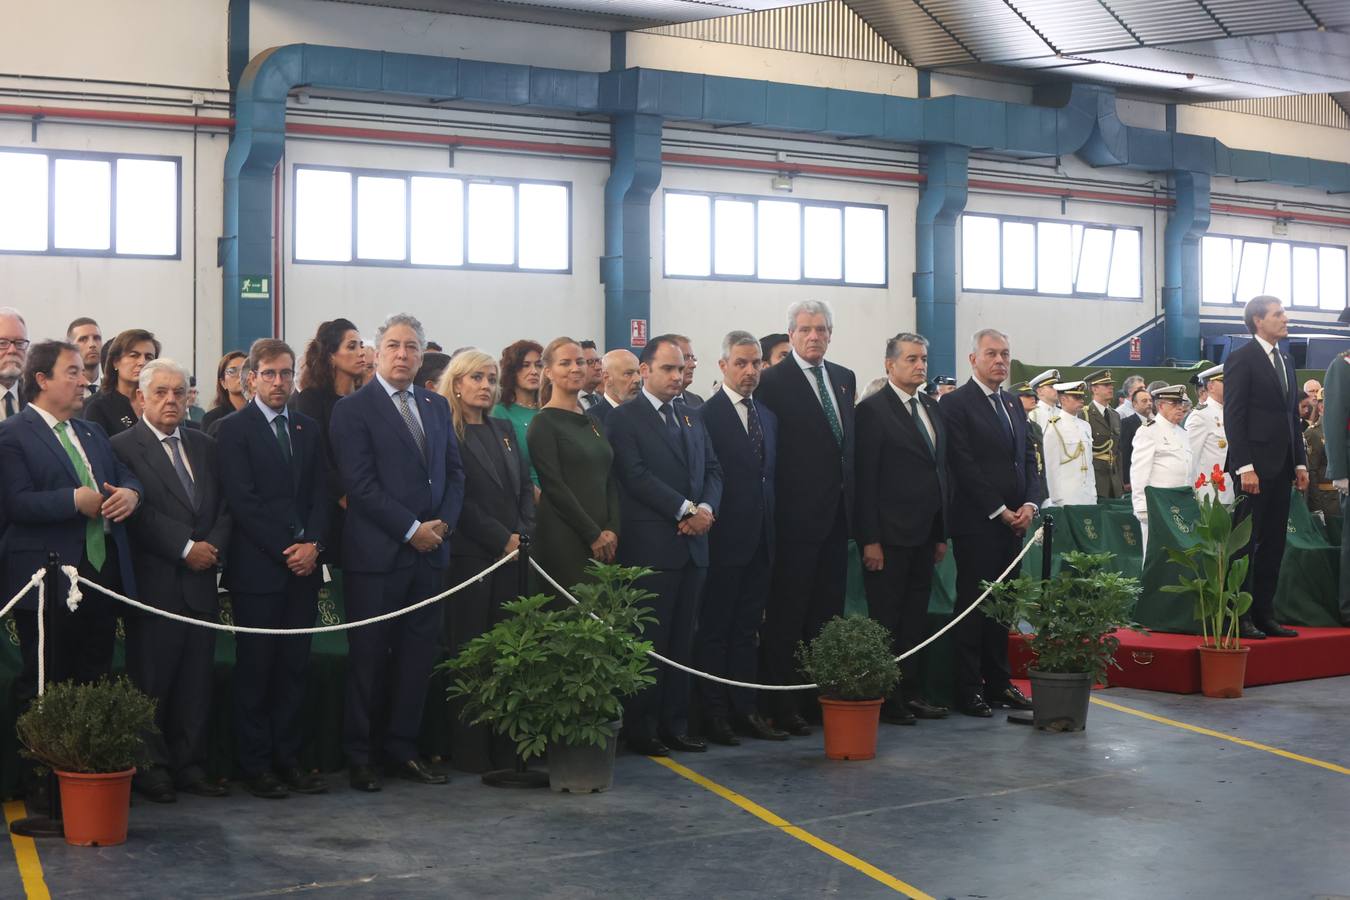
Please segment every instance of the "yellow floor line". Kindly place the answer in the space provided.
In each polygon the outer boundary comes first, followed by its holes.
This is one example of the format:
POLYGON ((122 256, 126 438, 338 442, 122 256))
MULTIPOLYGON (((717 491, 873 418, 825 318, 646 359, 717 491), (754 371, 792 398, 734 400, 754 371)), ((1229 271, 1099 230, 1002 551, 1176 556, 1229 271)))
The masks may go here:
POLYGON ((792 824, 764 807, 686 767, 664 757, 648 757, 653 761, 732 803, 766 823, 805 843, 899 893, 913 900, 935 900, 932 896, 803 829, 792 824))
MULTIPOLYGON (((50 900, 50 894, 46 884, 35 842, 32 838, 11 833, 10 837, 26 897, 30 900, 50 900)), ((5 820, 7 825, 27 815, 25 804, 18 799, 4 803, 5 820)))
POLYGON ((1350 768, 1333 763, 1297 754, 1280 748, 1241 738, 1210 729, 1182 722, 1129 707, 1093 696, 1091 703, 1151 721, 1230 742, 1247 748, 1261 751, 1344 775, 1350 775, 1350 768))

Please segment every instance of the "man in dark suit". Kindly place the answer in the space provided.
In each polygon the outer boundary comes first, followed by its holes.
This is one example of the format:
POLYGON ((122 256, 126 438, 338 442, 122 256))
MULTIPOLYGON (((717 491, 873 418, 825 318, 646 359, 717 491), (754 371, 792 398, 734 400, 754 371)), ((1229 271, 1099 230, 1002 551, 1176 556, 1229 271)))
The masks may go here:
POLYGON ((0 421, 16 416, 25 404, 20 387, 20 381, 24 368, 30 341, 25 321, 19 311, 8 307, 0 307, 0 421))
MULTIPOLYGON (((135 597, 137 590, 125 521, 138 509, 143 485, 116 457, 105 433, 98 426, 74 417, 83 406, 87 383, 79 350, 67 342, 43 341, 29 347, 21 380, 26 408, 0 424, 0 492, 6 513, 4 598, 14 596, 53 551, 65 565, 77 565, 80 575, 112 591, 135 597)), ((48 684, 68 680, 91 682, 110 671, 114 646, 115 620, 122 606, 103 594, 86 588, 79 609, 73 613, 59 597, 48 596, 45 677, 48 684)), ((23 663, 16 686, 20 712, 37 693, 38 642, 36 592, 29 593, 14 612, 23 663)))
MULTIPOLYGON (((396 313, 376 331, 376 375, 359 390, 336 403, 329 432, 348 497, 343 550, 348 620, 362 619, 401 609, 440 592, 450 557, 449 534, 457 524, 464 499, 464 472, 448 404, 442 396, 412 384, 426 343, 422 324, 412 316, 396 313)), ((419 758, 417 746, 429 677, 435 663, 442 631, 443 611, 439 602, 389 621, 348 632, 349 652, 343 739, 353 789, 378 792, 383 784, 374 763, 379 757, 401 777, 421 784, 445 784, 447 777, 428 768, 419 758), (382 747, 372 747, 382 733, 382 747)))
MULTIPOLYGON (((832 311, 823 301, 800 301, 787 309, 792 353, 763 373, 756 400, 775 414, 779 423, 779 447, 776 463, 776 549, 771 593, 761 634, 761 670, 768 684, 800 683, 802 679, 795 660, 796 643, 813 639, 827 620, 843 613, 847 562, 847 549, 854 495, 854 405, 857 392, 854 372, 824 359, 832 334, 832 311)), ((797 705, 815 700, 775 691, 765 701, 777 727, 792 734, 807 735, 811 732, 797 705)))
MULTIPOLYGON (((623 530, 618 547, 618 561, 624 566, 644 566, 656 571, 640 584, 657 596, 651 602, 655 620, 643 633, 657 652, 686 664, 690 662, 699 601, 708 563, 708 532, 713 524, 722 495, 722 473, 700 416, 675 402, 683 386, 684 359, 674 335, 653 337, 640 358, 645 384, 640 396, 612 411, 606 421, 608 437, 613 448, 623 530)), ((688 733, 689 675, 665 666, 657 666, 656 683, 628 700, 625 711, 626 741, 634 752, 664 756, 670 748, 686 751, 704 751, 706 744, 688 733)))
POLYGON ((617 349, 608 352, 602 359, 604 377, 603 390, 597 402, 586 411, 598 421, 603 423, 610 411, 636 396, 641 388, 642 380, 639 361, 635 355, 626 349, 617 349))
POLYGON ((685 367, 682 387, 676 401, 691 409, 702 406, 705 401, 701 396, 689 390, 693 382, 698 360, 693 351, 690 339, 682 335, 673 335, 685 360, 685 367))
MULTIPOLYGON (((946 555, 948 484, 946 461, 947 438, 937 400, 921 395, 927 376, 928 339, 916 334, 902 333, 886 342, 887 384, 857 405, 857 488, 855 537, 861 550, 869 615, 890 630, 896 655, 916 646, 927 635, 927 612, 935 564, 946 555)), ((923 697, 919 657, 912 656, 903 661, 900 692, 883 706, 882 717, 893 724, 914 724, 917 718, 945 718, 946 709, 929 704, 923 697)))
POLYGON ((1242 638, 1297 637, 1297 631, 1280 626, 1275 619, 1274 596, 1286 543, 1291 484, 1304 492, 1309 484, 1305 447, 1298 410, 1299 391, 1292 364, 1277 345, 1288 336, 1288 320, 1280 299, 1262 294, 1249 300, 1244 310, 1244 320, 1255 339, 1231 353, 1224 363, 1224 405, 1226 438, 1228 442, 1226 470, 1232 474, 1241 495, 1236 511, 1237 518, 1252 517, 1252 538, 1246 550, 1251 559, 1244 586, 1254 598, 1249 615, 1242 621, 1242 638))
MULTIPOLYGON (((1129 480, 1132 461, 1134 439, 1140 427, 1153 418, 1152 396, 1145 387, 1141 386, 1134 390, 1129 401, 1133 414, 1122 418, 1121 440, 1122 480, 1129 480)), ((1130 491, 1130 485, 1124 484, 1125 491, 1130 491)))
MULTIPOLYGON (((754 402, 762 367, 761 342, 746 331, 731 331, 724 340, 721 360, 722 386, 699 410, 722 471, 723 489, 718 522, 709 534, 709 566, 694 647, 694 667, 738 681, 754 682, 757 676, 758 633, 768 595, 774 547, 774 488, 778 435, 777 416, 754 402)), ((755 691, 698 679, 706 738, 723 745, 738 745, 737 732, 760 739, 787 740, 787 734, 776 729, 757 712, 755 691)))
MULTIPOLYGON (((230 592, 234 620, 237 625, 270 628, 306 628, 315 625, 322 575, 317 559, 327 539, 334 499, 329 495, 326 458, 317 421, 287 407, 294 385, 294 355, 288 344, 276 339, 259 339, 249 352, 251 402, 218 422, 217 439, 224 495, 233 519, 223 584, 230 592)), ((305 688, 311 641, 310 635, 277 636, 237 634, 234 695, 237 764, 249 791, 260 798, 281 799, 290 793, 323 793, 327 786, 321 777, 298 767, 302 739, 300 714, 305 688)))
POLYGON ((602 401, 600 392, 604 379, 602 360, 595 341, 587 339, 580 341, 579 345, 582 349, 585 366, 585 375, 582 387, 578 399, 583 411, 589 411, 602 401))
MULTIPOLYGON (((133 565, 143 601, 162 610, 213 622, 218 611, 216 575, 232 526, 221 492, 215 442, 198 429, 180 427, 187 415, 188 373, 171 359, 157 359, 147 364, 140 372, 138 395, 144 418, 111 440, 115 453, 143 484, 143 500, 137 515, 128 523, 133 541, 133 565)), ((173 802, 176 789, 203 796, 224 796, 229 792, 221 785, 207 780, 205 769, 216 632, 154 615, 130 611, 126 615, 126 668, 134 684, 156 702, 156 734, 145 736, 152 765, 137 771, 133 785, 153 802, 173 802)))
MULTIPOLYGON (((1021 550, 1023 539, 1045 496, 1036 472, 1035 448, 1027 435, 1026 418, 1018 404, 999 387, 1008 375, 1011 355, 1007 336, 991 328, 975 333, 969 358, 974 377, 940 402, 949 441, 947 458, 953 486, 950 524, 957 569, 957 612, 963 610, 983 592, 982 582, 996 580, 1021 550)), ((978 608, 955 627, 955 686, 959 711, 969 716, 992 717, 991 705, 1028 710, 1031 702, 1011 683, 1007 652, 1008 630, 978 608)))

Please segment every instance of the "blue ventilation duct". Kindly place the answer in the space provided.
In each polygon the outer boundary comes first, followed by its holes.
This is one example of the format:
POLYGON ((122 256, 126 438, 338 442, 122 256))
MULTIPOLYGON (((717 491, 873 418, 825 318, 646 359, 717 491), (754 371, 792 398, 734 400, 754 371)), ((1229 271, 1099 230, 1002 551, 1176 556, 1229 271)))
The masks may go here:
POLYGON ((605 187, 605 255, 601 262, 601 279, 605 286, 605 345, 606 349, 627 348, 639 354, 641 347, 633 345, 634 323, 641 323, 643 336, 649 339, 651 280, 650 198, 660 183, 662 170, 661 157, 662 119, 658 116, 639 114, 615 116, 612 126, 613 155, 611 173, 605 187))
POLYGON ((1164 233, 1164 278, 1162 295, 1165 358, 1192 363, 1201 358, 1200 311, 1200 239, 1207 230, 1210 219, 1210 175, 1178 170, 1171 175, 1175 206, 1170 215, 1164 233))
POLYGON ((956 251, 956 224, 965 207, 968 191, 969 148, 950 144, 929 145, 925 153, 925 182, 921 191, 916 217, 916 270, 914 274, 913 289, 916 305, 917 331, 930 340, 929 375, 956 375, 956 251))

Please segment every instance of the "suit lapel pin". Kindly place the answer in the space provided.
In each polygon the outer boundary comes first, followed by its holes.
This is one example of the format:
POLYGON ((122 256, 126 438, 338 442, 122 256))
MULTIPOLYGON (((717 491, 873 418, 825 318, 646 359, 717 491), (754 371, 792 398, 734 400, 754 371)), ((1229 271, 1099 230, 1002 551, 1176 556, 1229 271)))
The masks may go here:
POLYGON ((504 436, 502 438, 506 451, 509 452, 511 451, 511 444, 508 436, 504 436))
POLYGON ((594 434, 598 437, 602 437, 599 433, 598 429, 594 421, 589 424, 594 434))
POLYGON ((689 416, 685 414, 684 421, 687 428, 692 428, 689 416))

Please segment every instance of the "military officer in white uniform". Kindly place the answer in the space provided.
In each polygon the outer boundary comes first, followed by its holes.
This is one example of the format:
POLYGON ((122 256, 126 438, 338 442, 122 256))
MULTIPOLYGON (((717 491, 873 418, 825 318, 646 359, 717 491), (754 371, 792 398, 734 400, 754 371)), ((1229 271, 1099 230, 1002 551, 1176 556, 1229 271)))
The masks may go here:
POLYGON ((1151 391, 1157 413, 1153 420, 1141 426, 1134 438, 1131 470, 1132 502, 1134 512, 1140 523, 1145 553, 1148 547, 1148 526, 1145 487, 1172 488, 1189 486, 1193 483, 1191 453, 1186 431, 1179 426, 1184 416, 1184 402, 1187 398, 1184 385, 1169 385, 1151 391))
POLYGON ((1028 384, 1035 393, 1037 400, 1036 406, 1027 415, 1044 433, 1051 417, 1059 414, 1058 397, 1054 385, 1062 379, 1060 373, 1056 368, 1041 373, 1029 380, 1028 384))
POLYGON ((1098 502, 1092 463, 1092 434, 1090 425, 1084 420, 1077 417, 1085 403, 1086 391, 1085 381, 1055 383, 1061 405, 1048 420, 1044 435, 1044 451, 1047 487, 1046 508, 1073 505, 1093 505, 1098 502))
MULTIPOLYGON (((1227 444, 1223 421, 1223 367, 1221 363, 1196 375, 1196 381, 1207 388, 1208 399, 1194 408, 1185 422, 1185 429, 1192 455, 1191 484, 1203 473, 1209 480, 1216 464, 1222 472, 1227 454, 1227 444)), ((1219 493, 1219 500, 1226 504, 1232 503, 1234 498, 1232 481, 1225 481, 1225 490, 1219 493)), ((1207 483, 1197 495, 1199 499, 1214 494, 1214 488, 1207 483)))

